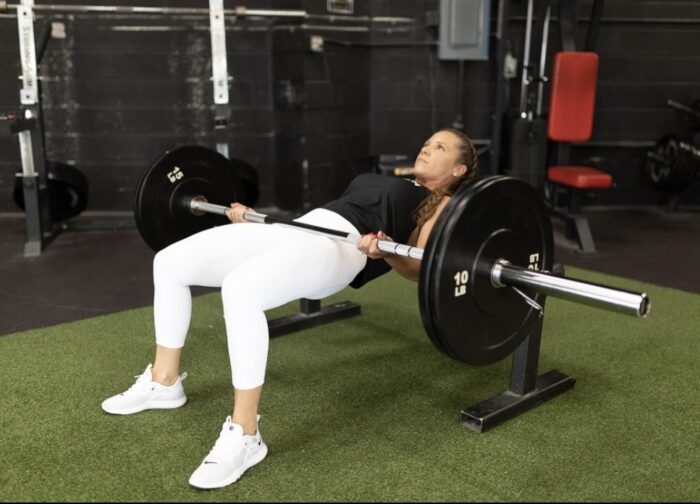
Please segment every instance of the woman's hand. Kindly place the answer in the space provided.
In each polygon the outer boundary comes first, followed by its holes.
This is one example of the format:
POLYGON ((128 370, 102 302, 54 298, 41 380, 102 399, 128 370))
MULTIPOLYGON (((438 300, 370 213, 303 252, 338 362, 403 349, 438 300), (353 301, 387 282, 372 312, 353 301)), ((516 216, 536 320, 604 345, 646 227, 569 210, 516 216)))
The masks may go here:
POLYGON ((233 203, 229 206, 231 207, 226 213, 227 216, 232 223, 243 223, 247 222, 244 217, 245 212, 252 211, 252 209, 246 206, 239 203, 233 203))
POLYGON ((379 231, 378 233, 371 233, 363 236, 358 240, 357 245, 358 250, 365 254, 370 258, 375 259, 384 258, 392 254, 382 251, 378 247, 378 240, 389 241, 394 241, 383 232, 379 231))

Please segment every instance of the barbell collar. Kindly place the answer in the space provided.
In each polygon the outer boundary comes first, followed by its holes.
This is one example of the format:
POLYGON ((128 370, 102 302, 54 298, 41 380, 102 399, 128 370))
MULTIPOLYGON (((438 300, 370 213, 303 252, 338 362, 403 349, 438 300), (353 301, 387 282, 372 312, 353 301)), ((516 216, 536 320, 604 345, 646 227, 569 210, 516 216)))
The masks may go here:
POLYGON ((527 288, 539 293, 596 307, 638 317, 645 318, 650 311, 651 303, 646 293, 640 293, 619 289, 615 289, 601 285, 553 275, 515 266, 505 260, 499 259, 494 264, 491 270, 491 282, 496 287, 503 287, 507 286, 527 288))

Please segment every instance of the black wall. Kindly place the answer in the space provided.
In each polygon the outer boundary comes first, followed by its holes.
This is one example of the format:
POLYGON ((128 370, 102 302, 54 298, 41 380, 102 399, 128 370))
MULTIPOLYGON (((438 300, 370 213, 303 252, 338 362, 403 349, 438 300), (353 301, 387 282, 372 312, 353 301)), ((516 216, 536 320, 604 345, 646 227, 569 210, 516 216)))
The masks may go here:
MULTIPOLYGON (((437 58, 437 0, 355 0, 355 21, 328 19, 325 0, 252 0, 244 3, 249 8, 303 9, 319 17, 302 21, 290 19, 228 19, 227 24, 228 71, 231 76, 229 137, 232 156, 246 159, 259 169, 261 184, 261 205, 300 210, 336 197, 355 173, 370 170, 372 157, 384 153, 415 155, 417 148, 434 129, 461 124, 480 147, 488 147, 493 117, 496 66, 494 57, 489 61, 442 61, 437 58), (311 36, 323 37, 322 50, 311 50, 311 36), (389 22, 378 17, 409 18, 409 22, 389 22)), ((90 210, 130 210, 138 177, 162 151, 184 143, 214 146, 209 24, 207 17, 162 15, 57 14, 37 17, 36 32, 49 20, 65 22, 67 38, 51 40, 41 65, 47 156, 77 165, 90 179, 90 210)), ((597 43, 600 65, 593 138, 572 148, 572 161, 593 164, 615 175, 616 187, 599 195, 599 203, 620 205, 661 204, 668 198, 649 184, 644 173, 645 152, 663 133, 687 131, 686 116, 665 106, 668 97, 687 104, 700 97, 700 2, 606 0, 597 43)), ((17 22, 13 14, 0 14, 0 113, 19 110, 17 22)), ((11 195, 14 173, 20 170, 18 142, 0 122, 0 211, 16 211, 11 195)), ((512 54, 522 62, 526 1, 511 1, 506 35, 512 54)), ((585 38, 591 2, 579 1, 579 44, 585 38)), ((561 50, 555 1, 548 53, 561 50)), ((507 84, 510 110, 518 109, 520 75, 507 84)), ((195 2, 175 1, 120 2, 124 4, 187 6, 195 2)), ((699 182, 683 199, 696 205, 700 200, 699 182)), ((482 155, 481 164, 488 170, 489 155, 482 155)), ((496 17, 498 1, 492 1, 492 18, 496 17)), ((495 55, 495 39, 491 37, 491 54, 495 55)))
MULTIPOLYGON (((370 72, 367 22, 331 22, 311 19, 302 25, 278 26, 275 32, 273 45, 277 156, 277 164, 275 168, 276 192, 275 204, 283 208, 299 210, 319 205, 340 194, 355 174, 371 169, 369 158, 369 146, 370 72), (323 38, 322 49, 311 50, 311 40, 314 36, 323 38)), ((300 7, 312 15, 326 15, 325 2, 310 1, 300 2, 300 7)), ((355 15, 367 17, 367 2, 358 1, 355 6, 355 15)))

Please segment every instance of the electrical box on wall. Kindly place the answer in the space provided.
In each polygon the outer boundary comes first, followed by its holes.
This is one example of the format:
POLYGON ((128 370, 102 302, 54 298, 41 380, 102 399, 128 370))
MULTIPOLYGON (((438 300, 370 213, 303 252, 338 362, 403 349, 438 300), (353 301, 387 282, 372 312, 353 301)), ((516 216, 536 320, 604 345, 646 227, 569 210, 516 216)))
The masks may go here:
POLYGON ((490 28, 490 0, 440 0, 439 47, 438 55, 440 59, 449 60, 488 60, 490 28))

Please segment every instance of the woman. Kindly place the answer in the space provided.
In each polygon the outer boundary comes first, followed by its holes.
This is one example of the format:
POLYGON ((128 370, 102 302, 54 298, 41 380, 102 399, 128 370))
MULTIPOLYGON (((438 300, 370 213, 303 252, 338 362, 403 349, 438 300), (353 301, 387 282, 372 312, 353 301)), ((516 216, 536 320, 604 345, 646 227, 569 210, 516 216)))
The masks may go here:
POLYGON ((476 175, 477 157, 471 141, 458 130, 444 129, 433 134, 421 148, 414 165, 415 181, 378 174, 364 174, 356 177, 341 197, 300 217, 298 221, 361 235, 356 245, 284 226, 245 223, 244 214, 250 208, 233 203, 228 215, 233 224, 205 230, 162 249, 154 258, 154 311, 156 346, 155 359, 128 390, 104 401, 102 407, 108 413, 125 415, 156 408, 178 408, 187 401, 182 384, 187 373, 179 374, 180 357, 189 326, 191 311, 190 285, 221 287, 234 393, 233 412, 226 419, 214 447, 190 477, 189 484, 199 488, 216 488, 232 484, 250 467, 263 460, 268 451, 258 429, 258 411, 267 360, 269 337, 264 311, 301 298, 322 299, 349 286, 358 287, 393 268, 401 275, 412 280, 418 280, 420 264, 418 260, 384 253, 377 248, 377 239, 394 240, 424 248, 434 223, 456 189, 476 175))

